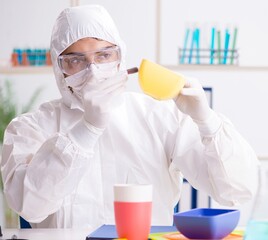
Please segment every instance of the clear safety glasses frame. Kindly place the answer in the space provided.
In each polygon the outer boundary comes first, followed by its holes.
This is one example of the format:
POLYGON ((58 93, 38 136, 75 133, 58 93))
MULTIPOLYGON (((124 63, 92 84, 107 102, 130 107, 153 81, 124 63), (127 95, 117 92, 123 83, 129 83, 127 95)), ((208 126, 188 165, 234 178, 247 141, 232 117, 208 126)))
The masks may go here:
POLYGON ((117 46, 112 46, 103 49, 95 50, 97 51, 80 52, 61 55, 58 58, 58 64, 63 74, 68 75, 72 75, 77 73, 87 68, 92 64, 95 64, 97 67, 102 64, 105 64, 113 62, 120 62, 121 60, 121 52, 119 47, 117 46))

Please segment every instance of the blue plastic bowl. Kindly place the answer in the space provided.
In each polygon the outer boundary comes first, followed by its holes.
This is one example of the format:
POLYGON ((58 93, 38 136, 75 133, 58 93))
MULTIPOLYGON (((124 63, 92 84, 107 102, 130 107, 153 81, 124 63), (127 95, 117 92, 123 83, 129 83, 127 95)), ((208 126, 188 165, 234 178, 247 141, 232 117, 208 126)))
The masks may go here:
POLYGON ((183 212, 175 213, 174 216, 174 222, 176 227, 181 234, 188 238, 193 239, 221 239, 225 237, 233 231, 237 225, 240 217, 240 213, 239 210, 221 209, 201 208, 197 208, 192 210, 183 212))

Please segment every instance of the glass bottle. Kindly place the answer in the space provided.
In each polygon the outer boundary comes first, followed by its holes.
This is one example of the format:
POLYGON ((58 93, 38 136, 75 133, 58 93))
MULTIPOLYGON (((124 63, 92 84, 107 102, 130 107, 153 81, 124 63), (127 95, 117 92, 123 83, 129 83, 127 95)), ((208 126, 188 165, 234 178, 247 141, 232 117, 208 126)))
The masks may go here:
POLYGON ((254 205, 252 209, 251 217, 247 225, 244 237, 244 240, 267 240, 268 238, 268 169, 263 167, 262 166, 259 170, 259 181, 258 190, 255 199, 254 205))

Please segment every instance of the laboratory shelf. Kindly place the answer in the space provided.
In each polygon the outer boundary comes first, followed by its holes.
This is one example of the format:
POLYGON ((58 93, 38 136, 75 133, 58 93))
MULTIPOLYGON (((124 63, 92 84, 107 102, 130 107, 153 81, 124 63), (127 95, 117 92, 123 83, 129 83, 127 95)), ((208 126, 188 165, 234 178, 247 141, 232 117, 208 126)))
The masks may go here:
POLYGON ((51 74, 53 73, 53 69, 52 66, 19 66, 17 67, 0 67, 0 74, 12 75, 15 74, 51 74))
POLYGON ((188 64, 190 65, 185 64, 181 64, 179 65, 162 65, 165 67, 171 70, 176 71, 221 71, 219 72, 226 71, 231 71, 229 72, 236 71, 255 71, 253 72, 260 71, 268 71, 268 66, 248 66, 228 65, 205 65, 199 64, 201 65, 193 64, 188 64))
MULTIPOLYGON (((253 72, 260 71, 268 71, 268 66, 247 66, 227 65, 229 66, 223 65, 199 65, 195 64, 189 65, 185 64, 177 65, 168 65, 160 64, 163 66, 171 70, 176 71, 246 71, 255 71, 253 72)), ((0 67, 0 74, 12 75, 15 74, 52 74, 53 70, 52 66, 21 66, 17 67, 0 67)))

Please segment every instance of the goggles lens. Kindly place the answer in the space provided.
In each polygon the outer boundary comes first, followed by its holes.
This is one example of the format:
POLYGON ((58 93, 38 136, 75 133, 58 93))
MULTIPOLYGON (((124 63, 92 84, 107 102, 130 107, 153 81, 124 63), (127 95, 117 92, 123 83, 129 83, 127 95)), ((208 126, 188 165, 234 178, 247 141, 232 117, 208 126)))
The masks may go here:
POLYGON ((93 64, 97 65, 95 66, 101 68, 101 65, 104 64, 115 62, 120 62, 121 59, 120 50, 118 46, 114 46, 116 47, 111 47, 104 49, 99 50, 92 52, 70 53, 72 54, 60 55, 58 58, 58 63, 63 73, 67 75, 72 75, 81 71, 87 68, 92 64, 93 64))

